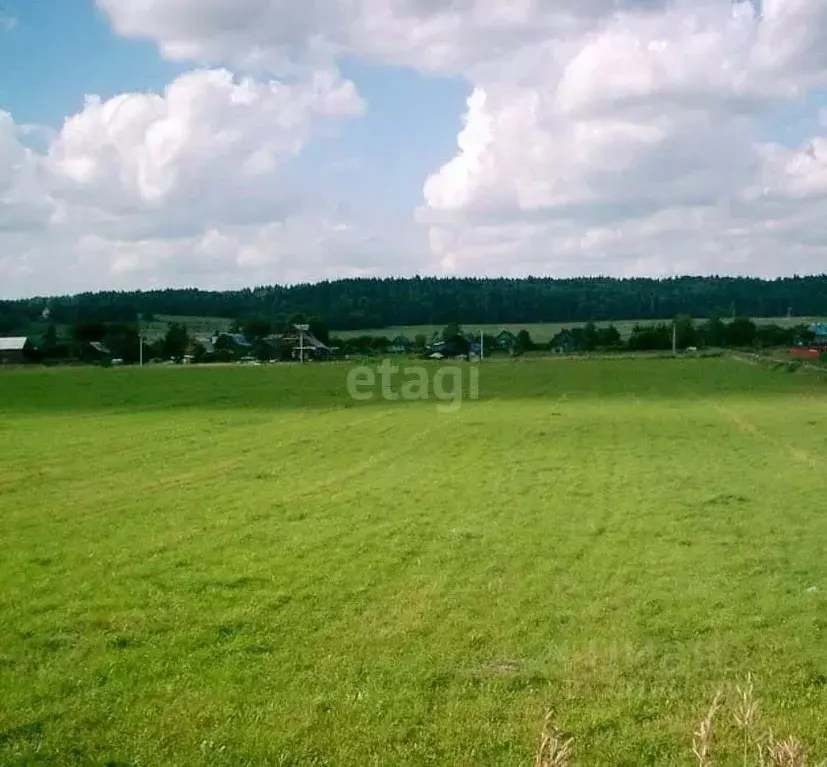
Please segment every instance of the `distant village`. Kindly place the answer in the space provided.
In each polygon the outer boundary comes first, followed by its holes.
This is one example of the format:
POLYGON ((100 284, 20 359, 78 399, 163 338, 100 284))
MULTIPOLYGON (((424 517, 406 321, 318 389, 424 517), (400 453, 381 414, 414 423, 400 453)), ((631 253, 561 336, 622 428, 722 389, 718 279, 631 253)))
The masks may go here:
POLYGON ((517 332, 504 329, 495 334, 464 330, 454 323, 430 335, 352 335, 341 338, 332 337, 318 319, 314 323, 288 322, 277 332, 236 323, 233 331, 216 331, 208 335, 191 335, 183 324, 170 323, 166 334, 150 341, 139 336, 139 330, 133 325, 114 323, 75 328, 74 338, 61 341, 52 329, 41 338, 26 336, 0 337, 0 363, 74 363, 103 365, 140 364, 191 364, 220 363, 259 364, 270 362, 347 360, 356 357, 396 354, 436 360, 447 358, 477 359, 493 355, 514 357, 533 352, 557 355, 567 355, 600 351, 604 352, 737 347, 787 348, 791 357, 824 358, 827 353, 827 325, 818 323, 786 327, 770 324, 757 325, 750 319, 708 320, 700 325, 685 317, 676 321, 634 326, 625 340, 612 324, 598 328, 593 322, 580 327, 560 329, 549 342, 536 343, 525 327, 517 332))

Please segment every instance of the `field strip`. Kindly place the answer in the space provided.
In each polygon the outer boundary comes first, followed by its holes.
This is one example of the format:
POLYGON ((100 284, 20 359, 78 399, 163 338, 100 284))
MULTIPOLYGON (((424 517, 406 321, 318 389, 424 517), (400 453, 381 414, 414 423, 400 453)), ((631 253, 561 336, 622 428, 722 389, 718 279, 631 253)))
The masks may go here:
POLYGON ((364 474, 379 465, 383 466, 386 471, 390 460, 396 460, 410 455, 420 449, 440 426, 439 422, 417 433, 415 437, 407 441, 404 450, 384 450, 373 453, 370 457, 335 474, 329 474, 323 479, 315 482, 309 490, 302 490, 278 497, 279 502, 293 502, 312 497, 333 486, 350 481, 364 474))
MULTIPOLYGON (((796 360, 781 359, 755 353, 737 352, 729 351, 727 356, 731 359, 753 365, 764 364, 778 365, 796 361, 796 360)), ((810 372, 814 372, 823 375, 827 374, 827 368, 807 363, 801 362, 800 369, 810 372)))
POLYGON ((775 447, 782 449, 797 462, 805 464, 812 469, 816 469, 819 465, 812 455, 795 445, 775 439, 761 430, 741 415, 717 403, 713 407, 723 418, 733 424, 742 432, 756 439, 762 440, 775 447))

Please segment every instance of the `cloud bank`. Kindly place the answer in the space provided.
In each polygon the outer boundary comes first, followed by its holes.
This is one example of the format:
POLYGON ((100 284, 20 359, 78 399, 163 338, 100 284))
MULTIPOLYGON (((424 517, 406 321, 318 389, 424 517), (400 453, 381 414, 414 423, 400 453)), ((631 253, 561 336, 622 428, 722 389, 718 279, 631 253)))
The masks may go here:
POLYGON ((0 283, 4 292, 68 290, 99 285, 238 284, 386 273, 667 275, 686 272, 772 275, 827 272, 827 230, 821 210, 827 190, 827 129, 819 106, 827 102, 827 5, 821 0, 693 0, 582 0, 577 4, 555 0, 313 0, 97 0, 118 34, 154 41, 163 55, 195 66, 160 94, 125 94, 105 102, 93 97, 52 136, 44 153, 27 148, 24 128, 0 112, 0 283), (454 157, 441 167, 422 169, 421 202, 407 223, 351 219, 290 184, 290 164, 312 141, 370 113, 355 86, 337 73, 342 56, 466 79, 470 94, 454 157))

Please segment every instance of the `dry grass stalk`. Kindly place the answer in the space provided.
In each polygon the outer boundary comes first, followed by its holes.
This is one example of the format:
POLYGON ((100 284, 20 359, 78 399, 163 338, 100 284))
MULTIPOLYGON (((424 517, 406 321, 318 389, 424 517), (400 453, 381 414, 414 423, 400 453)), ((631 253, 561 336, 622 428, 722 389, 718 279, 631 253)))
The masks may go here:
POLYGON ((723 693, 720 689, 716 694, 711 706, 703 720, 700 723, 698 729, 694 734, 693 743, 693 752, 697 759, 699 767, 706 767, 712 764, 712 758, 711 753, 713 738, 714 720, 721 703, 723 693))
POLYGON ((557 729, 553 722, 553 712, 549 711, 546 715, 539 749, 535 759, 535 767, 569 767, 573 742, 573 738, 564 738, 563 733, 557 729))
POLYGON ((763 749, 761 740, 758 734, 760 720, 759 701, 755 695, 751 674, 749 674, 744 688, 737 686, 738 704, 734 714, 735 723, 742 732, 743 736, 743 765, 747 765, 750 745, 756 748, 763 765, 763 749))
MULTIPOLYGON (((760 731, 760 701, 755 694, 752 677, 748 675, 746 682, 743 686, 736 686, 737 702, 733 715, 736 726, 743 734, 743 765, 749 765, 750 746, 754 747, 760 767, 809 767, 808 756, 802 743, 794 736, 778 741, 771 732, 762 738, 760 731)), ((533 767, 568 767, 572 754, 573 738, 567 738, 554 726, 551 711, 546 716, 539 749, 533 767)), ((699 724, 693 738, 693 752, 700 767, 710 767, 713 763, 713 742, 715 719, 722 704, 723 690, 718 690, 706 715, 699 724)), ((827 767, 827 760, 818 763, 818 767, 827 767)))
POLYGON ((771 734, 764 749, 768 760, 768 764, 774 767, 807 767, 808 762, 807 753, 803 745, 795 737, 790 737, 782 741, 776 741, 771 734))

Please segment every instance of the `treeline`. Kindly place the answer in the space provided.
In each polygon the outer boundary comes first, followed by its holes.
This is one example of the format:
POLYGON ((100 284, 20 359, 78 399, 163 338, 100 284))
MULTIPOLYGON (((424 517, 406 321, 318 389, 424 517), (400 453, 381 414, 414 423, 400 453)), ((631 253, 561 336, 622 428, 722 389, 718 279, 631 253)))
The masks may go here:
MULTIPOLYGON (((681 350, 692 348, 770 348, 812 344, 816 338, 808 325, 780 326, 775 323, 758 323, 751 318, 739 317, 729 320, 718 318, 697 322, 687 315, 680 315, 672 322, 636 323, 625 340, 613 324, 599 326, 593 322, 561 330, 550 342, 536 343, 525 328, 516 334, 516 347, 519 352, 552 350, 571 352, 620 351, 665 351, 674 348, 681 350)), ((487 335, 484 342, 486 350, 496 348, 496 338, 487 335)))
POLYGON ((544 322, 582 323, 627 320, 658 320, 684 314, 696 317, 759 317, 827 315, 827 275, 766 280, 734 277, 682 277, 658 280, 599 278, 562 279, 540 278, 427 278, 348 279, 290 286, 266 286, 234 291, 209 291, 194 289, 89 293, 0 302, 0 334, 24 331, 28 324, 39 321, 45 308, 56 323, 73 325, 82 322, 131 322, 140 314, 146 319, 156 315, 166 315, 241 319, 255 314, 280 324, 296 311, 324 317, 329 327, 345 331, 399 325, 443 325, 458 320, 470 324, 498 324, 544 322))
POLYGON ((611 325, 607 328, 598 328, 592 323, 572 331, 579 351, 608 350, 622 348, 631 351, 660 351, 675 348, 682 350, 693 347, 700 348, 769 348, 813 343, 815 337, 808 325, 780 326, 775 323, 757 323, 750 318, 742 317, 726 320, 717 317, 698 323, 687 315, 683 315, 668 323, 636 324, 625 342, 620 342, 619 335, 611 325))

